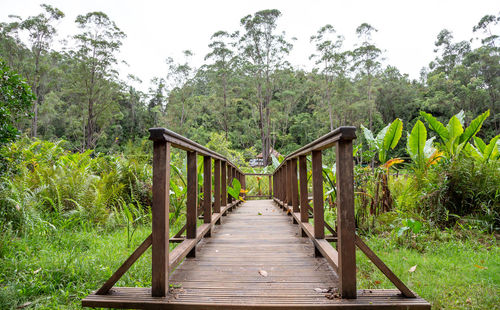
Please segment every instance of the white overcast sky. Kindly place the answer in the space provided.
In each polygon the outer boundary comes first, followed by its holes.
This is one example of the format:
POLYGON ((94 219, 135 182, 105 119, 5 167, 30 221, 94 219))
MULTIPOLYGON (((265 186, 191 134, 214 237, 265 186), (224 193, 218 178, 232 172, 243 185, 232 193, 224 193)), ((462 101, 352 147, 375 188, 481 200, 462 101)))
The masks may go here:
POLYGON ((364 1, 345 0, 315 1, 263 1, 259 0, 245 1, 230 0, 220 1, 167 1, 88 0, 84 1, 62 0, 0 0, 0 21, 8 21, 8 15, 12 14, 24 17, 37 14, 41 11, 40 3, 48 3, 62 10, 66 15, 65 19, 58 24, 59 40, 77 32, 74 22, 77 15, 93 11, 104 11, 127 34, 119 58, 127 62, 130 66, 120 66, 120 74, 123 79, 129 74, 134 74, 143 80, 143 85, 138 87, 147 91, 151 77, 167 75, 165 60, 168 55, 179 61, 183 60, 180 52, 190 48, 195 54, 192 60, 195 66, 200 66, 207 51, 210 35, 219 30, 233 31, 239 28, 239 21, 243 16, 265 9, 278 9, 283 13, 278 23, 280 29, 285 30, 288 36, 297 38, 289 60, 297 67, 311 69, 309 56, 315 50, 308 40, 324 24, 332 24, 336 30, 346 38, 345 47, 350 49, 356 41, 355 28, 363 22, 367 22, 379 30, 373 37, 376 45, 384 50, 385 64, 395 65, 401 72, 409 74, 413 78, 418 78, 420 69, 428 64, 434 57, 433 49, 436 36, 440 30, 446 28, 452 31, 456 40, 468 40, 473 37, 472 28, 485 14, 498 14, 500 10, 500 1, 486 0, 452 1, 428 0, 364 1))

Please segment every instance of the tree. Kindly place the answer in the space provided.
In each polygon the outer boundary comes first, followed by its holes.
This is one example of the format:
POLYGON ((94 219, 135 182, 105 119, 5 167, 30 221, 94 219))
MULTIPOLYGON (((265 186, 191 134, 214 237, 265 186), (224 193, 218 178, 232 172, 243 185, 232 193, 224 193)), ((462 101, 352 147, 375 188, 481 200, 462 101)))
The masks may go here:
POLYGON ((121 40, 126 36, 105 13, 99 12, 91 12, 84 15, 78 15, 75 22, 82 32, 74 36, 78 46, 73 56, 76 61, 76 69, 73 78, 86 105, 87 110, 84 140, 84 146, 86 149, 95 148, 96 143, 103 128, 110 124, 103 120, 105 116, 110 117, 109 113, 113 106, 112 89, 118 85, 113 85, 114 80, 116 80, 118 73, 112 66, 118 63, 115 54, 119 49, 122 44, 121 40), (97 123, 100 117, 101 122, 97 123))
POLYGON ((235 61, 235 54, 232 48, 236 43, 227 40, 236 38, 236 34, 231 35, 223 31, 218 31, 212 35, 211 40, 213 41, 209 44, 210 52, 205 56, 205 60, 211 59, 215 62, 207 66, 208 70, 214 73, 215 78, 214 79, 216 88, 222 93, 222 113, 220 120, 222 123, 222 127, 225 133, 226 140, 228 139, 229 125, 228 96, 228 85, 230 77, 232 73, 233 65, 235 61))
POLYGON ((467 41, 463 41, 455 43, 452 42, 453 38, 453 33, 446 29, 443 29, 438 35, 435 43, 436 49, 433 51, 436 53, 441 53, 440 58, 439 56, 430 64, 430 68, 438 72, 444 72, 448 76, 450 75, 453 69, 457 65, 461 63, 465 55, 470 52, 470 43, 467 41))
POLYGON ((64 13, 51 5, 43 4, 41 6, 45 12, 37 15, 29 17, 19 23, 19 28, 28 32, 34 64, 32 85, 36 98, 33 105, 33 114, 31 130, 31 134, 33 137, 37 137, 38 117, 38 109, 42 99, 41 80, 43 76, 41 59, 47 51, 49 51, 52 40, 56 33, 56 29, 53 25, 54 22, 64 17, 64 13))
POLYGON ((380 58, 382 51, 373 44, 371 36, 373 32, 379 31, 369 24, 363 23, 356 29, 356 33, 359 39, 361 39, 361 43, 352 53, 354 62, 353 65, 353 69, 359 70, 359 74, 360 80, 365 80, 365 85, 364 87, 366 95, 366 104, 369 114, 369 129, 372 130, 373 123, 374 103, 374 98, 372 97, 373 91, 373 78, 380 68, 380 58))
POLYGON ((35 97, 26 81, 18 74, 7 66, 6 62, 0 58, 0 145, 13 141, 19 133, 19 132, 15 125, 16 121, 24 117, 28 117, 30 109, 35 99, 35 97))
POLYGON ((292 49, 293 45, 285 40, 285 33, 276 34, 277 20, 282 14, 278 9, 258 11, 253 15, 248 15, 242 18, 240 22, 245 31, 240 38, 240 47, 242 56, 246 62, 245 68, 253 78, 252 83, 254 87, 255 93, 256 104, 258 108, 258 122, 261 138, 263 162, 267 163, 269 159, 271 126, 270 107, 271 100, 275 91, 276 82, 273 74, 278 70, 287 66, 288 64, 284 59, 292 49))
POLYGON ((345 68, 345 54, 340 51, 344 38, 340 35, 333 37, 335 34, 335 29, 329 23, 319 29, 316 35, 311 36, 310 41, 315 44, 317 53, 310 56, 310 58, 316 58, 316 65, 320 65, 323 67, 320 70, 324 78, 325 85, 324 86, 325 90, 323 99, 328 107, 329 118, 330 122, 330 130, 334 131, 334 124, 332 102, 332 85, 335 77, 343 77, 345 68))

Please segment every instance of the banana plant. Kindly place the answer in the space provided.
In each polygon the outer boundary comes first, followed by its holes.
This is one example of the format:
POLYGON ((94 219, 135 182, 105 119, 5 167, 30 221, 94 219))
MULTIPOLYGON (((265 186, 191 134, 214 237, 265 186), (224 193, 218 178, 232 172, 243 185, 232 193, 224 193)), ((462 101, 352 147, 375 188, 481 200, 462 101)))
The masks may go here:
POLYGON ((495 161, 499 160, 500 156, 500 134, 490 140, 489 144, 487 144, 480 138, 475 136, 473 137, 474 141, 475 147, 469 144, 467 150, 473 157, 481 162, 486 163, 490 161, 494 162, 495 161))
POLYGON ((227 191, 229 195, 238 200, 244 201, 244 200, 240 195, 240 193, 247 193, 248 191, 241 188, 241 184, 238 179, 234 178, 232 182, 232 188, 231 186, 227 186, 227 191))
POLYGON ((433 146, 434 137, 427 139, 427 131, 425 125, 419 120, 418 120, 411 131, 408 135, 407 144, 407 150, 414 164, 417 171, 425 171, 431 165, 436 163, 442 156, 442 152, 440 152, 435 148, 433 146))
POLYGON ((489 109, 471 121, 470 125, 465 130, 463 129, 464 117, 464 112, 462 111, 451 117, 446 127, 433 116, 431 114, 421 111, 420 115, 425 119, 428 124, 430 129, 437 133, 441 141, 443 147, 442 148, 451 159, 455 158, 465 149, 469 150, 469 141, 474 138, 481 128, 483 123, 490 114, 489 109))
POLYGON ((379 159, 383 165, 388 159, 388 154, 390 150, 395 148, 401 137, 402 133, 403 126, 403 122, 397 117, 393 122, 385 127, 374 137, 373 133, 368 129, 362 125, 361 126, 365 137, 368 142, 370 148, 378 151, 379 159))

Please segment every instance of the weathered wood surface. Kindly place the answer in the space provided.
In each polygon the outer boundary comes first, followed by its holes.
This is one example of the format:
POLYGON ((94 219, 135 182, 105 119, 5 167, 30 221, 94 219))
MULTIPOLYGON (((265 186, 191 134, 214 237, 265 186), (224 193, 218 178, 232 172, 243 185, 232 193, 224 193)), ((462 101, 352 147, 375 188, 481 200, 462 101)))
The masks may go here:
POLYGON ((292 224, 292 218, 284 213, 269 200, 248 201, 224 218, 222 224, 214 228, 212 238, 204 239, 196 246, 196 257, 187 258, 170 274, 169 283, 174 286, 167 297, 151 298, 151 288, 112 288, 109 295, 91 295, 84 299, 82 305, 90 307, 104 307, 150 309, 250 309, 254 308, 273 309, 324 309, 330 307, 356 309, 430 309, 430 305, 421 298, 403 298, 398 290, 359 290, 357 299, 353 300, 336 298, 328 299, 325 294, 314 289, 326 289, 338 287, 336 274, 324 257, 314 257, 314 247, 310 239, 301 237, 298 226, 292 224))

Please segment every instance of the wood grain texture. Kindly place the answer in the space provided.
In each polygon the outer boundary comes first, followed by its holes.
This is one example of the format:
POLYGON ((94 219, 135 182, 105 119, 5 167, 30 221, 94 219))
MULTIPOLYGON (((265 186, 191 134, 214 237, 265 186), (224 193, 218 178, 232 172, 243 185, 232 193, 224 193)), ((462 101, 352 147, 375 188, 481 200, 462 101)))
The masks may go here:
POLYGON ((204 162, 203 188, 204 192, 203 201, 204 223, 210 223, 212 211, 212 158, 209 156, 204 156, 204 162))
POLYGON ((307 160, 306 156, 299 156, 299 172, 300 194, 300 215, 301 213, 300 220, 302 222, 308 222, 308 214, 309 204, 308 200, 307 167, 307 160))
POLYGON ((312 151, 312 173, 313 195, 313 206, 314 234, 315 238, 318 239, 324 238, 324 213, 323 190, 323 185, 322 162, 322 151, 312 151))
MULTIPOLYGON (((197 165, 197 152, 187 152, 187 177, 186 218, 186 239, 192 239, 196 238, 196 234, 198 213, 198 188, 197 165)), ((187 255, 189 256, 195 256, 195 252, 194 250, 187 255)))
POLYGON ((292 206, 293 212, 299 212, 299 195, 298 188, 297 167, 297 159, 295 158, 290 160, 291 165, 290 170, 291 194, 292 202, 292 206))
POLYGON ((334 298, 329 300, 324 293, 318 290, 338 287, 337 275, 325 258, 313 256, 314 245, 309 239, 300 236, 290 217, 281 212, 269 199, 259 201, 248 201, 225 218, 224 224, 215 227, 211 239, 202 239, 196 248, 197 254, 195 258, 187 258, 171 273, 169 281, 174 287, 167 297, 151 298, 151 288, 112 288, 109 295, 90 295, 81 302, 84 307, 105 307, 139 309, 328 309, 430 309, 429 303, 420 298, 405 298, 396 290, 360 290, 356 300, 334 298), (263 276, 262 270, 266 272, 268 276, 263 276))
POLYGON ((339 262, 340 293, 343 298, 356 298, 356 266, 355 243, 355 235, 354 198, 353 152, 351 140, 337 142, 336 153, 336 168, 337 190, 337 226, 339 262))
POLYGON ((214 199, 213 212, 216 213, 220 213, 221 207, 221 161, 216 159, 215 161, 214 159, 214 199))
POLYGON ((227 166, 225 161, 221 161, 221 204, 222 206, 226 206, 228 202, 227 191, 227 166))
POLYGON ((167 142, 157 142, 155 141, 153 145, 153 188, 152 217, 152 292, 153 296, 158 297, 166 296, 168 289, 168 276, 169 232, 169 208, 170 154, 171 145, 167 142))

